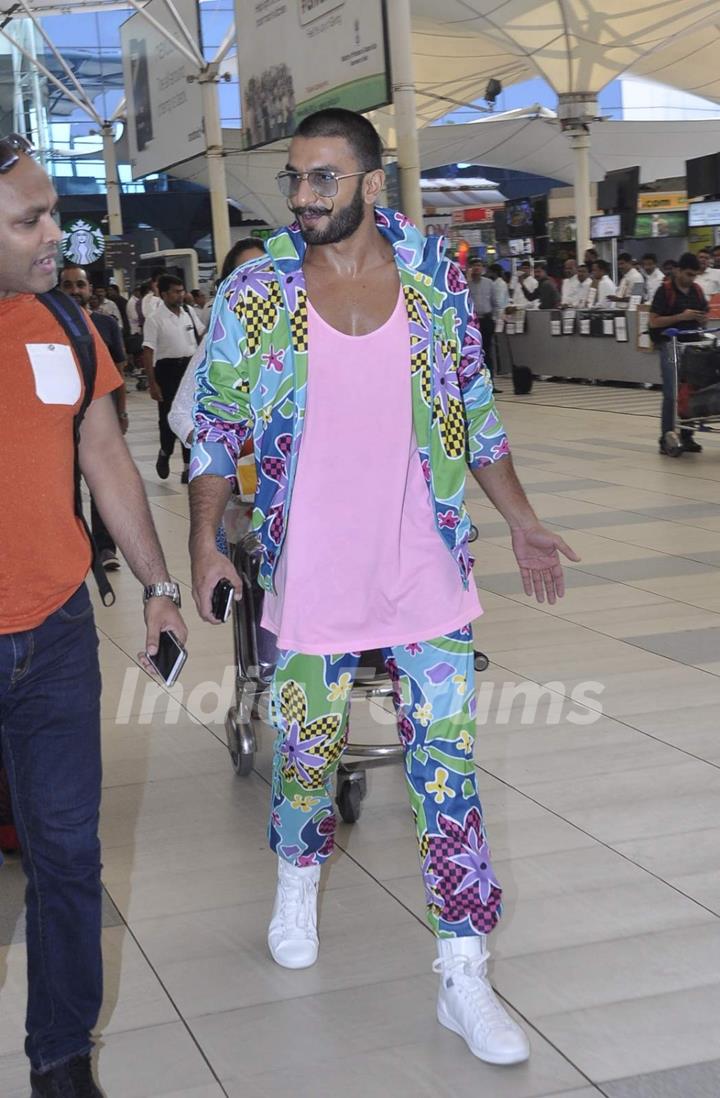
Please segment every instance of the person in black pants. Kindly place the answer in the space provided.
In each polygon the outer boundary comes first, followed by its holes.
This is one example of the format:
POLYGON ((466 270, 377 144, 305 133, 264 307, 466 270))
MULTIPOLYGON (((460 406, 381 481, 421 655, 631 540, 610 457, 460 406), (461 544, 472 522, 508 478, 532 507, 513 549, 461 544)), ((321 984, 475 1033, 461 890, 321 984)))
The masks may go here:
MULTIPOLYGON (((123 381, 126 362, 126 354, 120 329, 114 318, 99 312, 91 312, 89 304, 92 293, 92 288, 85 268, 69 265, 61 270, 59 286, 61 290, 76 301, 84 310, 94 325, 106 345, 123 381)), ((114 571, 120 568, 120 563, 115 542, 108 530, 91 496, 91 530, 100 561, 106 571, 114 571)), ((128 415, 126 409, 126 394, 124 386, 115 391, 113 397, 122 433, 126 433, 128 425, 128 415)))
MULTIPOLYGON (((176 437, 168 423, 168 414, 188 364, 196 349, 205 330, 194 310, 183 305, 185 291, 181 279, 171 275, 162 275, 157 282, 161 303, 145 321, 143 336, 143 364, 148 377, 150 395, 158 404, 160 448, 156 462, 156 472, 161 479, 167 479, 170 469, 169 461, 175 447, 176 437)), ((187 483, 190 453, 188 448, 182 444, 183 464, 181 483, 187 483)))

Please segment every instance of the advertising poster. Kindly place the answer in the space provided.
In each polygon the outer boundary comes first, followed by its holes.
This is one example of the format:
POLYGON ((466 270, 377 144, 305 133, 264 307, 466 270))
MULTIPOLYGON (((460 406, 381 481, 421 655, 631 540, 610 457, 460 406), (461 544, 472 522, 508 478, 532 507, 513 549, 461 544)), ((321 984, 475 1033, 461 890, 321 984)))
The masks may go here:
POLYGON ((688 214, 683 211, 665 211, 652 214, 646 213, 636 215, 634 239, 649 239, 661 237, 683 237, 687 235, 688 223, 688 214))
MULTIPOLYGON (((164 170, 205 152, 201 88, 197 81, 189 83, 187 77, 196 74, 197 68, 138 12, 125 22, 120 29, 125 90, 127 103, 127 131, 133 180, 164 170)), ((197 0, 174 0, 178 13, 198 44, 200 35, 197 0)), ((152 0, 146 9, 180 41, 181 33, 166 6, 159 0, 152 0)))
POLYGON ((300 121, 309 114, 326 107, 339 107, 364 112, 386 104, 391 98, 388 72, 383 0, 235 0, 238 62, 241 88, 245 148, 255 148, 290 136, 300 121))

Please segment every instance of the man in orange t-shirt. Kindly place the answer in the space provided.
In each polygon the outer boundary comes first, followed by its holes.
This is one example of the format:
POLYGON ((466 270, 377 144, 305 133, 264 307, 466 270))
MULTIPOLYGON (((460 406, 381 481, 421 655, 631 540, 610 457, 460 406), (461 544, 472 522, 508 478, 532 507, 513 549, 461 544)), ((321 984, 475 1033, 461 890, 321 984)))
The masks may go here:
MULTIPOLYGON (((74 507, 73 419, 83 396, 82 373, 66 333, 35 295, 55 286, 57 244, 61 234, 53 217, 58 200, 48 176, 34 161, 24 140, 16 136, 0 141, 0 424, 4 472, 0 487, 0 750, 7 775, 27 880, 28 1009, 26 1051, 31 1063, 32 1098, 61 1094, 91 1098, 102 1094, 93 1080, 89 1054, 102 998, 100 847, 98 829, 101 782, 100 739, 100 674, 92 607, 84 581, 91 559, 90 545, 74 507)), ((122 382, 102 342, 93 330, 97 363, 95 393, 82 424, 78 453, 80 468, 110 531, 145 590, 146 652, 155 654, 161 629, 171 629, 183 643, 187 632, 178 610, 179 591, 170 580, 140 478, 123 439, 110 393, 122 382)))

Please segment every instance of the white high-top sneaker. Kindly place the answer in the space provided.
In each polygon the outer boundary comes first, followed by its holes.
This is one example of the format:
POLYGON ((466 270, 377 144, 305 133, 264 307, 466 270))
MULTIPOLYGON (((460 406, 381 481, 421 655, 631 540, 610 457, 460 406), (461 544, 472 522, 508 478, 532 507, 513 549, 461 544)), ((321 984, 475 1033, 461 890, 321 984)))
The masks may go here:
POLYGON ((528 1059, 530 1051, 528 1039, 522 1029, 514 1022, 495 995, 487 975, 487 953, 484 935, 473 937, 462 937, 451 939, 438 939, 438 958, 433 965, 433 970, 441 976, 437 1008, 438 1021, 444 1026, 464 1038, 472 1053, 485 1062, 502 1065, 519 1063, 528 1059))
POLYGON ((317 931, 317 899, 321 870, 320 866, 297 867, 278 856, 278 885, 268 935, 268 945, 273 959, 280 965, 287 968, 298 969, 312 966, 317 958, 319 946, 317 931))

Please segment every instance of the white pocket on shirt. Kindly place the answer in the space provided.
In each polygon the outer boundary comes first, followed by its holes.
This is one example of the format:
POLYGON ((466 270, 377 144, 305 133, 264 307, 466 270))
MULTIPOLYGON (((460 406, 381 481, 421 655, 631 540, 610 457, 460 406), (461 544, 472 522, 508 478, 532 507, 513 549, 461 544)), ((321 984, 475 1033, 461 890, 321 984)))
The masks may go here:
POLYGON ((34 376, 36 393, 41 402, 48 404, 73 405, 79 400, 82 390, 80 377, 71 348, 67 345, 59 344, 27 344, 26 348, 34 376))

